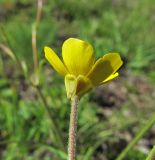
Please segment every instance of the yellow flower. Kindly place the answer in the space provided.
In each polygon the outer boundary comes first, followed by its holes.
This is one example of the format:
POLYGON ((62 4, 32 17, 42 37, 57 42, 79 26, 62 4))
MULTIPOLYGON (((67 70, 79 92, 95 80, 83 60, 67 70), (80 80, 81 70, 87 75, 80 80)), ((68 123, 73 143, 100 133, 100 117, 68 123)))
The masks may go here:
POLYGON ((60 74, 65 78, 65 84, 68 98, 72 98, 75 95, 81 96, 85 93, 87 92, 94 87, 101 85, 106 82, 111 80, 118 76, 118 72, 117 71, 121 66, 123 63, 118 53, 109 53, 100 58, 95 62, 94 51, 92 46, 88 43, 79 39, 73 38, 69 38, 63 43, 62 50, 62 56, 63 60, 61 61, 57 55, 52 49, 48 47, 44 47, 45 55, 46 58, 56 71, 60 74))

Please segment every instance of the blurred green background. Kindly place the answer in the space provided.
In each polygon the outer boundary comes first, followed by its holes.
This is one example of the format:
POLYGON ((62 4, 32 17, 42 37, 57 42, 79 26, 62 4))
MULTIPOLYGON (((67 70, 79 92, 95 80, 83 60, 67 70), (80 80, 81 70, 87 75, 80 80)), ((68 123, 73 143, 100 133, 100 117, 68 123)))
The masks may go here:
MULTIPOLYGON (((37 27, 37 46, 38 54, 39 70, 36 75, 33 68, 32 33, 32 27, 35 23, 37 11, 37 1, 25 0, 0 0, 0 159, 5 160, 67 160, 67 146, 70 108, 70 104, 66 97, 66 92, 64 86, 63 78, 56 73, 47 62, 44 57, 43 48, 46 45, 51 47, 61 55, 61 46, 64 40, 70 37, 76 37, 89 42, 93 45, 95 52, 97 58, 109 52, 119 52, 124 62, 123 66, 120 70, 120 76, 115 80, 90 92, 82 98, 79 108, 78 131, 77 138, 78 136, 77 160, 114 160, 123 149, 130 142, 141 126, 145 125, 146 120, 155 112, 155 53, 155 0, 97 0, 93 1, 87 0, 44 0, 40 22, 37 27)), ((152 128, 144 138, 130 152, 125 160, 144 160, 148 152, 155 142, 155 128, 152 128)))

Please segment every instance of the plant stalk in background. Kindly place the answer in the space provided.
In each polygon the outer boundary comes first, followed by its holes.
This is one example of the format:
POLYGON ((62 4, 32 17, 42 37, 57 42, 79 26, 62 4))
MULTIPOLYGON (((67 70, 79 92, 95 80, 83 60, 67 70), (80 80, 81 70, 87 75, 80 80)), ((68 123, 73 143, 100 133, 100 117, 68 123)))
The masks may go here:
POLYGON ((87 92, 93 88, 113 79, 118 76, 118 74, 117 70, 120 68, 123 63, 118 53, 110 53, 105 55, 101 58, 99 58, 95 63, 95 60, 93 48, 89 43, 75 38, 68 38, 63 44, 62 49, 62 53, 63 61, 61 61, 54 51, 51 48, 47 47, 44 48, 45 53, 45 57, 58 73, 64 76, 67 95, 68 98, 71 99, 71 105, 70 124, 69 131, 68 154, 68 159, 70 160, 74 160, 76 159, 75 155, 76 151, 76 140, 77 118, 77 114, 78 102, 81 97, 87 92))
POLYGON ((50 107, 49 107, 45 97, 44 96, 39 86, 37 87, 36 88, 38 93, 44 105, 47 115, 50 120, 52 128, 53 134, 54 132, 55 138, 56 140, 59 145, 60 148, 64 151, 65 151, 65 148, 62 137, 63 137, 59 127, 58 124, 58 123, 55 118, 53 114, 54 112, 55 114, 54 110, 51 110, 50 107))
POLYGON ((33 79, 31 81, 33 86, 35 87, 44 105, 47 115, 49 118, 50 119, 53 131, 53 133, 55 136, 56 141, 58 141, 59 147, 64 151, 65 151, 65 147, 63 142, 61 132, 57 122, 54 116, 53 115, 54 111, 52 112, 51 113, 51 109, 47 103, 46 99, 43 94, 41 88, 40 89, 39 77, 38 70, 39 72, 38 59, 37 42, 37 30, 39 26, 41 18, 43 7, 43 0, 38 0, 37 3, 37 12, 36 19, 33 25, 32 26, 32 49, 33 53, 34 67, 34 76, 30 77, 33 79))
POLYGON ((37 3, 38 3, 37 8, 37 12, 36 19, 33 25, 32 26, 32 47, 33 53, 34 67, 35 72, 38 68, 38 60, 37 45, 37 41, 36 43, 37 35, 37 31, 41 17, 42 13, 43 5, 43 0, 38 0, 37 3))

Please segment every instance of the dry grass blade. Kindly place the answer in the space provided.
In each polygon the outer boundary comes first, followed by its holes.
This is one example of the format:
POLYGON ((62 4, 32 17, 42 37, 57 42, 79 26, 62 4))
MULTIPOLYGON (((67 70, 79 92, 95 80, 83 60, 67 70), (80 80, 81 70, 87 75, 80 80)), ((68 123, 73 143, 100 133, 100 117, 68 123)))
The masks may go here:
POLYGON ((1 51, 2 49, 4 53, 5 53, 10 57, 11 57, 12 60, 16 62, 17 62, 17 58, 16 57, 10 48, 5 45, 1 43, 0 45, 1 51))
POLYGON ((37 11, 36 19, 32 27, 32 48, 33 52, 34 66, 34 70, 37 70, 38 66, 38 59, 37 44, 37 40, 36 42, 37 36, 37 28, 38 28, 41 17, 43 5, 43 0, 38 0, 37 11))

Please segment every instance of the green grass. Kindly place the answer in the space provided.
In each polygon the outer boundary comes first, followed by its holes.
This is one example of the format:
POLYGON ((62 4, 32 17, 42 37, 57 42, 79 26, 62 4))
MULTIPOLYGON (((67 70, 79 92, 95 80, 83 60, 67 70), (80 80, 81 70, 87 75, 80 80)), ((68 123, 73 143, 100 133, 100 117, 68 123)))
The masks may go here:
MULTIPOLYGON (((119 77, 125 78, 124 73, 131 72, 131 77, 139 76, 142 74, 148 79, 152 81, 151 87, 153 90, 155 74, 154 70, 155 66, 155 45, 155 37, 153 33, 155 32, 155 20, 154 16, 155 4, 154 0, 133 0, 129 1, 117 0, 98 0, 91 2, 87 0, 71 1, 73 0, 63 1, 52 1, 48 0, 44 3, 43 14, 38 28, 37 37, 37 45, 40 69, 39 76, 39 85, 50 111, 60 130, 63 141, 59 141, 45 108, 45 104, 35 88, 31 83, 34 79, 33 66, 33 58, 31 42, 31 29, 35 21, 36 13, 36 6, 35 2, 28 0, 21 0, 3 1, 0 1, 0 9, 4 8, 4 15, 0 16, 1 20, 0 25, 0 44, 3 44, 11 49, 20 63, 25 64, 25 68, 22 72, 18 65, 2 50, 0 50, 0 148, 0 159, 9 160, 47 160, 51 159, 58 160, 66 160, 67 152, 68 131, 70 108, 70 104, 66 97, 66 93, 63 80, 47 63, 44 58, 43 48, 45 45, 50 46, 61 56, 61 46, 64 40, 69 37, 77 37, 85 40, 91 43, 95 49, 96 59, 108 52, 119 52, 123 58, 125 62, 119 77), (62 143, 65 146, 64 150, 62 143)), ((140 95, 134 84, 130 84, 129 76, 125 81, 121 80, 120 83, 128 92, 125 102, 118 107, 108 108, 101 106, 96 102, 90 100, 95 93, 88 94, 82 100, 79 107, 78 134, 78 146, 77 150, 78 160, 103 160, 105 156, 110 160, 114 160, 121 151, 133 137, 137 130, 140 124, 144 123, 154 110, 154 98, 152 94, 140 95), (126 134, 131 133, 130 138, 126 138, 126 134), (122 139, 125 145, 119 146, 122 139), (140 103, 143 99, 143 105, 140 103)), ((145 159, 146 155, 143 151, 139 150, 137 155, 137 148, 135 148, 129 153, 128 160, 140 160, 145 159)))

